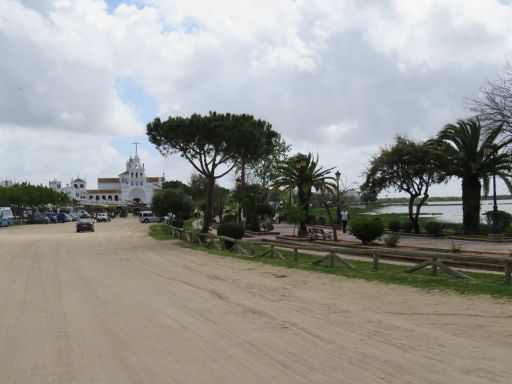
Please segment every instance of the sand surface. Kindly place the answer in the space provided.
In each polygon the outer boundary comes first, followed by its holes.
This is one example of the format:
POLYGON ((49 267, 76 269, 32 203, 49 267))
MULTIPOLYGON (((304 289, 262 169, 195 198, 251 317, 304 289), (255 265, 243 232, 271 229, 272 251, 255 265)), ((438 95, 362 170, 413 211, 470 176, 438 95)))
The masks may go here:
POLYGON ((412 288, 378 284, 315 273, 290 270, 182 249, 172 241, 159 242, 146 236, 147 227, 131 218, 96 224, 96 232, 76 234, 73 223, 5 228, 0 228, 0 383, 304 383, 512 383, 512 302, 485 297, 426 292, 412 288))

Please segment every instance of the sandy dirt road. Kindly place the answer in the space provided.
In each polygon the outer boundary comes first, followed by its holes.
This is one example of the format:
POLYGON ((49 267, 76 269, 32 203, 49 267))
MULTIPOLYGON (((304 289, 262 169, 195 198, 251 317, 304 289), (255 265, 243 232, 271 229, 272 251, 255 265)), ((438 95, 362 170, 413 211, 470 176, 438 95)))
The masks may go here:
POLYGON ((0 230, 0 383, 320 383, 512 383, 512 303, 484 297, 466 297, 453 294, 425 292, 411 288, 391 286, 320 274, 289 270, 182 249, 171 241, 157 242, 146 235, 147 227, 132 219, 117 219, 110 223, 96 224, 96 233, 74 233, 74 224, 63 224, 17 227, 0 230))

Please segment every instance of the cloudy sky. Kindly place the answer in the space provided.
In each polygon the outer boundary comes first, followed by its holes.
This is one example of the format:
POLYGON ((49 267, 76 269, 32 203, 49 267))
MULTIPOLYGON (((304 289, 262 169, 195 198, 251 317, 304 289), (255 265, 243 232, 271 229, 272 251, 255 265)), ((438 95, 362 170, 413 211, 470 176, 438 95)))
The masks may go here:
MULTIPOLYGON (((512 61, 512 4, 504 0, 257 0, 0 0, 0 178, 44 184, 55 177, 65 182, 77 174, 87 179, 89 188, 96 188, 96 177, 113 177, 122 171, 135 141, 141 142, 139 153, 151 175, 187 181, 193 168, 176 155, 164 159, 146 139, 144 126, 155 117, 182 116, 214 110, 221 112, 248 113, 271 123, 297 151, 318 153, 322 164, 339 168, 348 183, 359 182, 370 156, 399 133, 419 140, 431 136, 445 124, 469 115, 465 99, 476 96, 485 82, 503 71, 506 61, 512 61)), ((434 194, 460 194, 458 181, 434 190, 434 194)))

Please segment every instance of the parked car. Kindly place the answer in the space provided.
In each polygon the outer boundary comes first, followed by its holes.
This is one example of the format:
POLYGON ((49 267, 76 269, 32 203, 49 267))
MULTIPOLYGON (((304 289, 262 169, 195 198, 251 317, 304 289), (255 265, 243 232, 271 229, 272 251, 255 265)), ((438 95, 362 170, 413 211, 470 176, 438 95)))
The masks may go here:
POLYGON ((96 214, 96 221, 99 222, 106 222, 110 221, 110 218, 107 213, 103 212, 96 214))
POLYGON ((0 207, 0 227, 12 225, 14 221, 14 217, 12 213, 12 211, 10 207, 0 207))
POLYGON ((79 219, 79 215, 75 213, 70 213, 69 216, 70 216, 72 221, 77 221, 79 219))
POLYGON ((59 214, 53 213, 48 213, 47 216, 50 220, 50 223, 58 223, 58 219, 57 215, 59 214))
POLYGON ((139 214, 139 221, 142 223, 157 222, 161 221, 161 218, 159 216, 155 216, 151 211, 141 211, 139 214))
POLYGON ((59 223, 63 223, 68 221, 67 220, 66 213, 60 212, 56 214, 56 216, 59 223))
POLYGON ((76 223, 76 232, 89 231, 94 232, 94 224, 92 219, 88 218, 80 218, 76 223))
POLYGON ((51 222, 49 218, 45 215, 43 215, 39 213, 35 213, 27 222, 30 224, 48 224, 51 222))

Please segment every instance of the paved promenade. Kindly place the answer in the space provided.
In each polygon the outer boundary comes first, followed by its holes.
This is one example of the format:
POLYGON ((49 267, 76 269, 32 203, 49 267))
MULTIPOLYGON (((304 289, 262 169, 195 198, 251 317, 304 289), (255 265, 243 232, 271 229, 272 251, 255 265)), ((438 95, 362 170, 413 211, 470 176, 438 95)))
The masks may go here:
MULTIPOLYGON (((497 253, 509 254, 512 249, 512 241, 500 242, 474 241, 444 238, 424 237, 401 235, 400 242, 400 246, 407 246, 431 248, 439 248, 451 251, 453 242, 460 244, 462 251, 471 251, 497 253)), ((278 232, 282 235, 289 235, 293 234, 293 225, 283 223, 274 225, 274 230, 278 232)), ((344 233, 340 230, 337 231, 338 238, 340 242, 347 241, 359 243, 361 242, 352 235, 348 233, 344 233)), ((382 243, 382 241, 376 241, 376 243, 382 243)), ((271 238, 276 236, 267 236, 271 238)))

